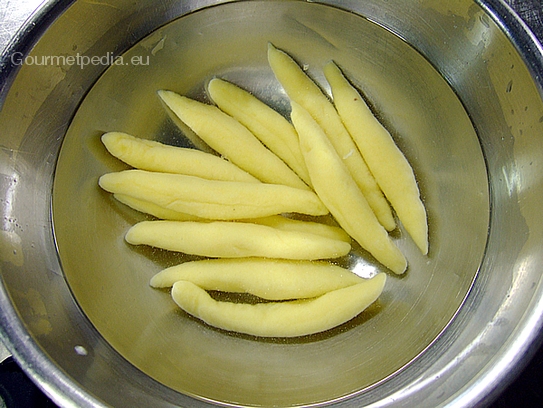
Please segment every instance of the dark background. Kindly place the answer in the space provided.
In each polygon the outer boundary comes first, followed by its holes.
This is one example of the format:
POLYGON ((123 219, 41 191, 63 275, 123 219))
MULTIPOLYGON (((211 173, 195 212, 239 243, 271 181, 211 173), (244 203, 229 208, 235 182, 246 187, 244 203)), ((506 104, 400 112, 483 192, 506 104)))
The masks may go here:
MULTIPOLYGON (((540 346, 535 355, 520 374, 511 373, 511 376, 517 379, 504 390, 491 406, 491 408, 530 407, 543 407, 543 347, 540 346)), ((543 43, 543 0, 505 0, 518 14, 526 23, 539 40, 543 43)))
MULTIPOLYGON (((502 390, 497 390, 497 398, 490 404, 490 408, 533 407, 543 407, 543 347, 534 344, 529 353, 533 355, 526 366, 509 374, 509 385, 502 390)), ((54 404, 32 383, 13 360, 9 358, 0 365, 0 408, 57 408, 54 404)), ((515 10, 531 29, 534 34, 543 42, 543 0, 504 0, 515 10)))

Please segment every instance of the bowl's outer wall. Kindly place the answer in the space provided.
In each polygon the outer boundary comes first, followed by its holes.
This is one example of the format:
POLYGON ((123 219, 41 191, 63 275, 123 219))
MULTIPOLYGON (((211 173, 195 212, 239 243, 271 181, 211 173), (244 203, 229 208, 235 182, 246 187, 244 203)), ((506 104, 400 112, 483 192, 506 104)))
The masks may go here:
MULTIPOLYGON (((487 252, 477 280, 464 306, 447 330, 422 357, 394 378, 380 386, 378 394, 369 392, 343 403, 347 406, 436 406, 454 402, 459 406, 469 406, 483 398, 507 375, 520 353, 524 353, 541 326, 542 303, 541 268, 542 217, 540 206, 542 195, 543 153, 539 139, 543 133, 543 109, 540 88, 532 76, 539 64, 530 72, 523 59, 493 18, 471 1, 444 2, 391 0, 387 1, 337 2, 336 6, 360 13, 396 33, 420 51, 442 74, 456 92, 476 126, 488 167, 492 209, 487 252), (467 26, 477 23, 480 29, 478 35, 467 26)), ((8 95, 4 87, 0 125, 3 130, 0 169, 0 184, 2 211, 2 269, 3 289, 0 293, 3 335, 11 350, 24 367, 58 403, 77 406, 121 405, 145 406, 198 406, 204 403, 180 395, 151 380, 125 361, 100 336, 77 307, 62 273, 51 233, 50 198, 57 154, 73 113, 89 88, 102 72, 103 66, 87 67, 84 76, 76 69, 65 72, 53 66, 33 72, 28 66, 19 70, 8 95), (80 354, 74 352, 74 345, 86 344, 85 352, 91 355, 96 376, 85 376, 80 354)), ((157 27, 181 15, 217 2, 134 2, 120 1, 113 7, 77 1, 48 29, 32 53, 67 55, 88 52, 95 55, 122 52, 157 27)), ((31 45, 32 32, 25 38, 31 45)), ((53 10, 58 14, 65 4, 53 10)))

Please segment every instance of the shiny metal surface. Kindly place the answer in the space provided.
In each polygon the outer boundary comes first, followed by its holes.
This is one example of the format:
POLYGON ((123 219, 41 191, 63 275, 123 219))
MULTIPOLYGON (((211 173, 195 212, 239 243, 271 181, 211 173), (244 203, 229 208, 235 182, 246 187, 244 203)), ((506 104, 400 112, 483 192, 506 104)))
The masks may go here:
POLYGON ((2 21, 2 25, 0 27, 0 49, 3 50, 12 39, 12 38, 19 30, 23 24, 39 6, 42 2, 42 0, 25 0, 17 1, 5 0, 0 3, 0 21, 2 21))
MULTIPOLYGON (((53 201, 53 218, 63 271, 78 303, 95 327, 116 350, 145 373, 176 390, 202 398, 244 405, 285 406, 321 403, 345 397, 380 382, 409 363, 435 339, 457 311, 474 278, 485 250, 489 213, 488 183, 484 160, 475 131, 458 98, 428 62, 396 36, 364 18, 329 7, 306 3, 255 2, 227 4, 192 14, 164 26, 123 55, 126 61, 148 61, 148 65, 116 65, 105 72, 90 90, 74 116, 63 143, 56 168, 53 201), (267 42, 286 49, 308 66, 308 72, 322 81, 322 65, 334 58, 366 90, 382 117, 396 133, 399 144, 416 169, 429 215, 431 255, 424 258, 403 231, 395 240, 410 261, 410 272, 401 278, 391 277, 376 309, 330 333, 292 340, 265 341, 218 332, 178 312, 167 293, 149 289, 148 280, 162 268, 191 258, 160 251, 129 247, 122 239, 128 228, 144 216, 119 205, 96 186, 99 175, 125 167, 103 149, 99 138, 104 131, 122 130, 131 134, 187 146, 187 139, 176 129, 156 96, 157 89, 171 89, 206 101, 205 82, 217 75, 239 84, 283 112, 288 109, 288 101, 267 63, 267 42)), ((381 267, 360 250, 354 250, 349 258, 340 260, 345 266, 375 273, 381 267)))
POLYGON ((543 10, 541 7, 541 2, 538 0, 506 0, 506 2, 514 11, 529 28, 539 41, 540 43, 543 38, 543 10))
MULTIPOLYGON (((48 26, 30 55, 120 55, 136 44, 128 53, 152 56, 152 65, 106 69, 106 65, 27 65, 16 71, 8 67, 15 48, 4 54, 1 123, 3 131, 0 167, 3 221, 0 305, 3 338, 19 362, 58 404, 69 406, 203 406, 205 398, 232 404, 279 406, 328 402, 340 406, 471 406, 485 399, 503 380, 536 338, 542 322, 541 252, 542 224, 540 208, 543 155, 539 140, 543 126, 540 75, 543 71, 540 50, 502 3, 419 1, 326 2, 335 7, 303 2, 250 2, 205 8, 217 2, 116 2, 114 6, 96 2, 55 3, 44 15, 61 16, 51 25, 28 27, 19 45, 25 52, 48 26), (157 264, 173 262, 170 256, 131 250, 122 243, 122 230, 139 216, 113 205, 96 187, 96 176, 119 165, 107 157, 96 139, 100 132, 116 129, 183 144, 151 95, 157 87, 167 87, 203 98, 202 83, 216 73, 242 82, 285 110, 284 100, 266 69, 263 46, 270 39, 305 62, 318 81, 318 67, 329 58, 337 59, 374 101, 384 121, 397 131, 398 140, 415 166, 430 215, 430 258, 418 257, 403 233, 396 238, 412 262, 408 276, 393 281, 378 309, 329 335, 292 342, 263 342, 215 331, 173 312, 167 297, 145 286, 157 264), (51 202, 55 182, 53 210, 56 239, 52 232, 51 202), (210 38, 222 45, 213 48, 210 38), (182 352, 170 351, 182 345, 182 352)), ((352 262, 370 265, 356 256, 352 262)))

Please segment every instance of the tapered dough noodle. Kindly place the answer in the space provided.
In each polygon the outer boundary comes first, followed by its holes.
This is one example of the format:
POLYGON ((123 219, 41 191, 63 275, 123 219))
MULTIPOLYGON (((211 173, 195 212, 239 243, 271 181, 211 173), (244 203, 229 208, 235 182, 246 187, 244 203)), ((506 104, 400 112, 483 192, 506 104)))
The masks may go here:
MULTIPOLYGON (((272 216, 249 219, 241 219, 235 221, 254 223, 271 227, 287 231, 295 231, 320 235, 332 239, 351 243, 351 238, 345 231, 338 227, 317 222, 293 219, 280 215, 270 215, 272 216)), ((162 220, 185 221, 210 221, 210 220, 194 216, 184 213, 168 209, 147 201, 136 199, 130 196, 121 194, 114 194, 114 198, 120 202, 140 212, 148 214, 162 220)))
POLYGON ((292 102, 292 110, 291 117, 299 135, 302 151, 307 164, 315 191, 339 224, 346 232, 381 263, 396 273, 403 273, 407 266, 406 260, 400 251, 391 240, 387 232, 379 222, 367 202, 350 175, 344 163, 339 157, 328 139, 320 127, 307 111, 295 102, 292 102))
POLYGON ((148 201, 137 199, 128 195, 122 194, 113 194, 114 198, 120 202, 140 212, 148 214, 160 219, 164 219, 180 221, 198 221, 203 219, 192 215, 168 209, 148 201))
POLYGON ((166 288, 181 280, 189 281, 206 290, 240 293, 248 293, 267 300, 287 300, 317 297, 334 290, 360 283, 364 280, 348 270, 327 262, 280 260, 279 259, 243 258, 239 259, 210 259, 187 262, 165 269, 153 276, 150 282, 151 286, 157 288, 166 288))
POLYGON ((108 151, 114 156, 133 167, 143 170, 190 175, 214 180, 260 182, 259 180, 230 162, 212 154, 193 149, 166 145, 155 141, 138 138, 122 132, 110 132, 103 134, 101 139, 108 151))
POLYGON ((236 120, 216 107, 182 96, 170 91, 161 90, 157 93, 163 101, 169 108, 175 114, 212 148, 233 163, 265 183, 282 184, 308 190, 309 188, 284 162, 262 144, 248 129, 236 120))
POLYGON ((211 98, 219 108, 233 117, 248 128, 258 139, 280 158, 308 184, 310 183, 309 175, 300 149, 297 133, 291 124, 279 113, 251 94, 238 86, 215 77, 208 84, 208 92, 211 98))
POLYGON ((325 215, 329 212, 314 192, 282 185, 259 183, 209 180, 192 176, 174 174, 151 172, 140 170, 128 170, 120 172, 108 173, 100 177, 99 184, 104 190, 114 194, 124 194, 140 200, 148 201, 161 207, 199 217, 209 219, 232 220, 244 218, 256 218, 285 213, 300 213, 310 215, 325 215))
POLYGON ((326 331, 342 324, 357 316, 369 306, 376 301, 382 292, 386 281, 386 276, 383 272, 373 278, 345 288, 334 290, 314 299, 252 304, 223 302, 214 300, 205 290, 188 281, 179 281, 174 284, 171 293, 172 298, 179 307, 188 313, 212 326, 225 330, 263 337, 295 337, 308 335, 326 331))
POLYGON ((412 168, 403 154, 396 145, 390 134, 375 117, 357 90, 349 83, 335 63, 331 62, 325 66, 324 72, 332 90, 335 105, 344 123, 357 145, 376 180, 395 211, 406 230, 423 253, 428 254, 428 231, 426 210, 421 200, 418 186, 412 168))
POLYGON ((198 150, 215 155, 219 154, 205 142, 200 136, 177 116, 177 114, 170 109, 168 105, 161 100, 163 108, 174 125, 178 128, 189 143, 191 145, 198 150))
POLYGON ((310 260, 336 258, 346 255, 351 250, 351 245, 345 241, 335 240, 323 236, 296 231, 287 231, 263 225, 248 223, 222 221, 208 222, 173 221, 156 220, 158 221, 143 221, 132 226, 126 234, 125 238, 128 243, 135 245, 148 245, 159 248, 194 255, 222 258, 258 257, 304 260, 310 260))
POLYGON ((276 228, 288 231, 296 231, 321 235, 330 239, 339 240, 350 243, 351 242, 351 238, 342 228, 317 222, 293 219, 279 215, 272 215, 272 216, 254 219, 240 220, 246 222, 251 222, 276 228))
POLYGON ((268 49, 268 59, 271 67, 276 77, 287 93, 290 99, 304 107, 322 128, 340 157, 343 161, 381 223, 389 231, 393 230, 396 226, 390 206, 369 170, 356 146, 341 120, 334 106, 315 83, 289 55, 269 44, 268 49))

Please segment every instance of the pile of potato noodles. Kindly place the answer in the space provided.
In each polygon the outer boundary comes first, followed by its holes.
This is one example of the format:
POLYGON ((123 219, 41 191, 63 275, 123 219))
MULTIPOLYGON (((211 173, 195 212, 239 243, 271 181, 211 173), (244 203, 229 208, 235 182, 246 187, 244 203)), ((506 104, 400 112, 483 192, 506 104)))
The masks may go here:
POLYGON ((242 88, 218 78, 208 81, 207 90, 214 105, 203 103, 168 90, 158 90, 159 97, 176 122, 185 124, 217 154, 167 145, 118 132, 105 133, 101 139, 108 151, 134 169, 102 175, 98 184, 120 202, 156 219, 137 223, 128 230, 124 238, 131 245, 145 245, 205 257, 162 270, 150 280, 153 288, 171 288, 172 299, 186 312, 217 328, 262 337, 297 337, 321 332, 342 324, 356 316, 378 299, 385 286, 386 274, 382 272, 367 280, 333 263, 334 259, 348 255, 353 239, 379 262, 398 275, 407 270, 407 261, 388 234, 396 228, 395 214, 424 255, 428 252, 428 232, 426 215, 413 170, 389 133, 374 116, 361 96, 333 61, 324 66, 324 73, 332 92, 333 102, 289 55, 269 44, 268 59, 271 69, 289 97, 292 109, 289 120, 242 88), (246 293, 262 300, 250 303, 218 301, 210 295, 210 291, 246 293), (332 217, 338 225, 295 219, 294 214, 332 217))

